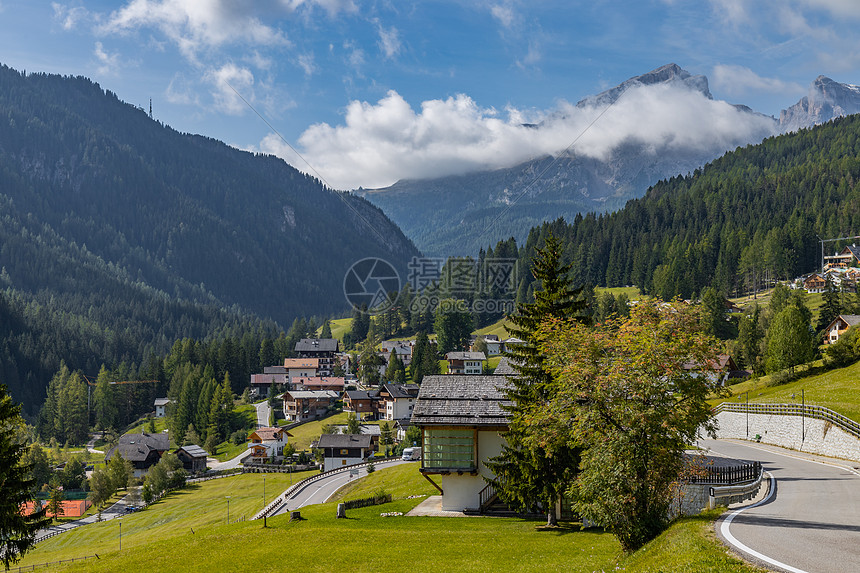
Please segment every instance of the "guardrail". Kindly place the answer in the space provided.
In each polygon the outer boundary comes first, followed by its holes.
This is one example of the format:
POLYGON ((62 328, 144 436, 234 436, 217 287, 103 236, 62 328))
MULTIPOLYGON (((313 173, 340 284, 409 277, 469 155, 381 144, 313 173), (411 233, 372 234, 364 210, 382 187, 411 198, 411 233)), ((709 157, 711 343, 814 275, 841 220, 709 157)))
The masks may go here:
POLYGON ((750 499, 756 496, 760 488, 764 473, 759 466, 759 474, 756 480, 747 484, 724 486, 713 486, 709 488, 709 501, 708 508, 713 509, 720 503, 736 503, 750 499))
POLYGON ((741 403, 723 402, 714 408, 713 413, 717 414, 724 411, 746 413, 773 415, 796 416, 822 420, 827 421, 860 440, 860 424, 849 418, 822 406, 791 404, 781 404, 741 403))
POLYGON ((252 518, 254 520, 261 519, 265 516, 267 517, 284 503, 286 502, 287 498, 300 489, 320 479, 339 473, 354 470, 372 464, 397 460, 402 458, 393 456, 388 458, 375 459, 357 464, 341 467, 318 474, 307 478, 293 485, 266 506, 252 518))

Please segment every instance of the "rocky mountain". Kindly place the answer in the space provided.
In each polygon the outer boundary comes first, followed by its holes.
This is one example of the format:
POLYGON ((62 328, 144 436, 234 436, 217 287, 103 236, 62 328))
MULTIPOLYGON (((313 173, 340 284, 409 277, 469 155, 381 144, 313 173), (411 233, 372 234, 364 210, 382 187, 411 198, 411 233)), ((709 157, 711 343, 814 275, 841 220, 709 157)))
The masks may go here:
POLYGON ((382 208, 427 255, 468 255, 513 235, 521 244, 531 227, 561 217, 572 221, 577 213, 614 211, 658 181, 677 174, 689 173, 733 148, 757 142, 777 132, 777 121, 743 106, 714 101, 705 76, 693 75, 673 63, 629 79, 615 87, 579 101, 573 109, 548 117, 544 122, 531 126, 536 130, 571 119, 564 114, 579 113, 592 117, 604 109, 611 127, 600 130, 602 124, 587 132, 581 143, 569 151, 535 159, 513 167, 434 179, 399 181, 390 187, 356 192, 382 208), (688 117, 673 118, 675 100, 693 108, 688 117), (669 118, 646 127, 648 112, 669 118), (609 145, 608 153, 593 153, 594 146, 609 145))
POLYGON ((860 86, 836 82, 826 76, 818 76, 810 87, 808 95, 804 97, 796 104, 781 112, 779 120, 781 132, 795 131, 824 123, 838 117, 860 113, 860 86))

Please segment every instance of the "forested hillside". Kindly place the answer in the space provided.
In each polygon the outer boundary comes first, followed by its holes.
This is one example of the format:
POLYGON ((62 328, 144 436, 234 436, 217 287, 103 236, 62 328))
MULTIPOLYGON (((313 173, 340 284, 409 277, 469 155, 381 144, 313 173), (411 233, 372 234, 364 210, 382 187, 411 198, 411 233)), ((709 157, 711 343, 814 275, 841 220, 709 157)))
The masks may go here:
POLYGON ((206 338, 252 331, 273 335, 297 316, 325 315, 348 308, 342 292, 343 275, 352 263, 367 256, 380 256, 403 268, 416 249, 380 210, 359 198, 334 192, 274 157, 246 153, 211 139, 176 132, 87 79, 17 72, 0 66, 0 291, 0 375, 17 400, 30 404, 43 399, 45 386, 63 358, 70 368, 96 372, 100 364, 139 363, 152 351, 162 355, 180 337, 206 338))
POLYGON ((564 239, 566 259, 573 262, 576 282, 610 286, 636 284, 646 292, 668 298, 677 295, 692 297, 711 284, 726 296, 744 292, 771 280, 792 278, 815 269, 821 263, 818 239, 860 234, 860 116, 849 116, 809 130, 767 139, 763 143, 731 152, 692 174, 662 181, 651 188, 644 198, 629 201, 623 209, 612 214, 579 216, 571 223, 560 220, 533 228, 520 254, 521 265, 526 265, 549 231, 564 239))

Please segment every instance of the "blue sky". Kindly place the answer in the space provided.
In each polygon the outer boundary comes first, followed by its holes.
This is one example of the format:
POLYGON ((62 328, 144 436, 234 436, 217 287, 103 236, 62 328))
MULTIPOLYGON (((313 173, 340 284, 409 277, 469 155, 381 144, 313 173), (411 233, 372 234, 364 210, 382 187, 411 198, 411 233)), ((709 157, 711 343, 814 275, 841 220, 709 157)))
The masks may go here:
MULTIPOLYGON (((860 2, 853 0, 656 0, 575 2, 500 0, 438 1, 282 0, 186 0, 66 1, 0 0, 0 62, 16 69, 88 76, 130 103, 146 107, 152 97, 154 116, 179 130, 207 135, 241 148, 277 153, 304 171, 309 169, 233 91, 240 93, 312 165, 317 174, 336 188, 386 186, 399 178, 461 172, 482 167, 498 167, 563 148, 576 137, 580 124, 543 132, 546 137, 525 141, 519 123, 548 121, 582 98, 669 62, 708 77, 715 100, 745 104, 773 116, 805 95, 811 81, 821 74, 846 83, 860 83, 860 2)), ((725 122, 725 109, 706 110, 695 101, 688 118, 702 117, 697 130, 725 122)), ((675 98, 663 97, 648 113, 661 118, 661 105, 679 106, 675 98)))

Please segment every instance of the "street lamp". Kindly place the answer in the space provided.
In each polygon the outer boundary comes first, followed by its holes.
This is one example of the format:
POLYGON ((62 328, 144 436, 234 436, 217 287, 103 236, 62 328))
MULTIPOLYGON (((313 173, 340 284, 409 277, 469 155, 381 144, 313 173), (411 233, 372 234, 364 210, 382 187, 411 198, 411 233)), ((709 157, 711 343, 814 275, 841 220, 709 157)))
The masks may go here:
POLYGON ((229 510, 230 496, 226 496, 227 506, 227 523, 229 526, 229 510))
POLYGON ((121 518, 118 519, 119 527, 119 550, 121 553, 121 539, 122 535, 121 528, 122 522, 121 518))
POLYGON ((267 512, 265 512, 266 504, 266 494, 265 489, 266 475, 264 472, 263 477, 263 495, 264 513, 263 518, 264 516, 264 528, 268 527, 267 526, 267 512))

